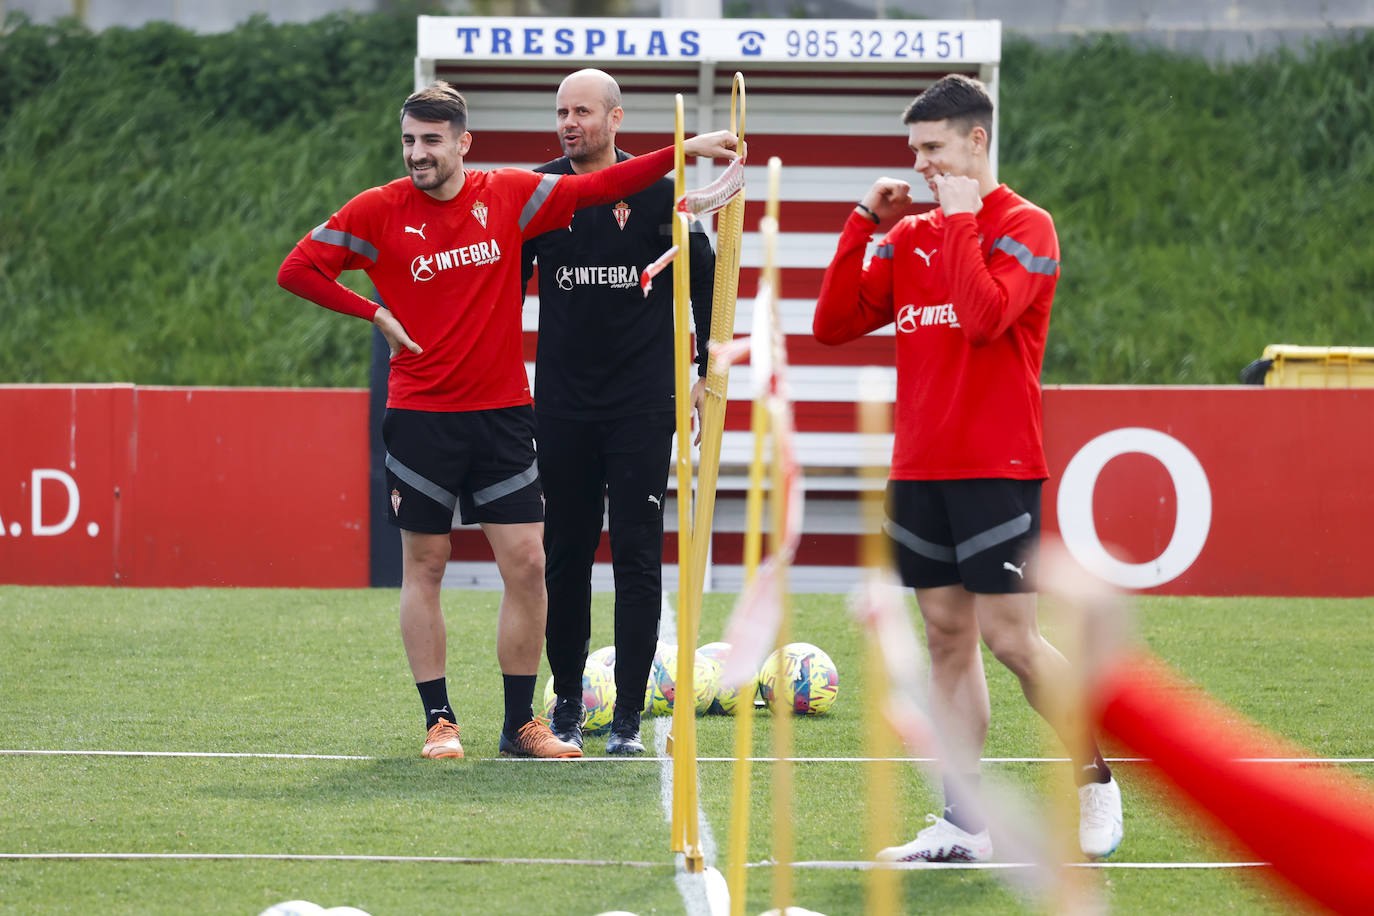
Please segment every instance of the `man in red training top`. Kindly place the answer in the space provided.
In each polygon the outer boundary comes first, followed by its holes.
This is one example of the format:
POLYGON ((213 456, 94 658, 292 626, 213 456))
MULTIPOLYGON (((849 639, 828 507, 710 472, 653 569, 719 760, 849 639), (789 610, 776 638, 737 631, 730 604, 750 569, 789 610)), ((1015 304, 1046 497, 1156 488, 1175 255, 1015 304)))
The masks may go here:
POLYGON ((915 169, 934 194, 938 208, 898 220, 865 266, 864 251, 876 226, 899 217, 911 202, 909 182, 885 177, 877 180, 848 218, 824 280, 812 327, 818 341, 839 345, 894 322, 897 374, 894 447, 885 525, 904 584, 915 590, 929 646, 931 713, 950 750, 944 766, 945 812, 908 844, 879 852, 884 861, 986 860, 993 852, 986 824, 972 801, 991 715, 979 640, 1016 675, 1029 702, 1054 728, 1071 755, 1080 797, 1080 844, 1085 855, 1102 858, 1116 849, 1122 837, 1120 792, 1086 724, 1061 717, 1048 703, 1045 688, 1071 676, 1065 658, 1041 636, 1037 623, 1035 585, 1041 492, 1047 469, 1042 440, 1040 372, 1061 255, 1050 214, 995 181, 989 157, 993 106, 981 82, 955 74, 940 79, 913 101, 904 113, 915 169))
MULTIPOLYGON (((589 175, 543 175, 521 169, 465 170, 462 164, 472 142, 464 97, 442 80, 409 96, 400 110, 401 136, 408 177, 362 192, 298 243, 280 267, 278 282, 286 289, 329 309, 371 320, 387 339, 391 352, 387 409, 383 425, 391 521, 401 528, 403 567, 399 619, 404 646, 426 714, 425 757, 460 757, 464 754, 445 685, 446 633, 440 598, 455 507, 465 523, 479 523, 491 545, 504 585, 498 620, 497 655, 504 681, 505 717, 498 747, 503 756, 580 757, 579 747, 557 740, 531 709, 546 620, 542 499, 535 461, 532 400, 522 355, 520 254, 523 241, 567 224, 578 207, 610 203, 651 184, 673 167, 671 146, 589 175), (347 268, 367 272, 385 304, 379 307, 335 280, 347 268)), ((732 133, 721 131, 687 140, 686 153, 728 159, 737 144, 732 133)))

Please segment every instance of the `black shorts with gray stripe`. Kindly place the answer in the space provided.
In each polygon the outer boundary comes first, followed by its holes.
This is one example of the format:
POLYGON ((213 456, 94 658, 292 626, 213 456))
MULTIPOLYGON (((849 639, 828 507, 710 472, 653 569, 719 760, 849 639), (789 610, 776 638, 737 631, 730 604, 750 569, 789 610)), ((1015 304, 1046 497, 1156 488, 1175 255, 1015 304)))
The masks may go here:
POLYGON ((403 529, 423 533, 443 534, 451 530, 456 507, 464 524, 487 523, 510 524, 543 521, 543 502, 534 448, 535 418, 531 405, 458 412, 437 412, 387 408, 381 429, 387 452, 385 462, 391 522, 403 529))
POLYGON ((959 584, 974 593, 999 594, 1034 591, 1036 556, 1040 530, 1042 480, 989 479, 921 481, 893 480, 888 483, 885 529, 904 585, 914 588, 931 588, 959 584))

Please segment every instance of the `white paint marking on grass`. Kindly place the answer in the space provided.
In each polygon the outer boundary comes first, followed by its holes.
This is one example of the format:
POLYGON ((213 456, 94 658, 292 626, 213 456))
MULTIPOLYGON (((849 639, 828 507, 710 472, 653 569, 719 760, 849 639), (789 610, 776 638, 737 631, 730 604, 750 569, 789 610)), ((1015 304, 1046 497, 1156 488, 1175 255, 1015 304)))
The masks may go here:
MULTIPOLYGON (((656 755, 589 757, 565 759, 521 758, 499 758, 513 762, 534 763, 607 763, 660 762, 672 760, 666 754, 666 745, 656 744, 656 755)), ((937 763, 937 759, 928 757, 804 757, 792 756, 785 759, 793 763, 866 763, 887 762, 910 763, 937 763)), ((1374 758, 1238 758, 1236 762, 1266 764, 1350 765, 1357 764, 1374 764, 1374 758)), ((1027 757, 982 758, 982 763, 990 765, 1034 763, 1067 764, 1069 758, 1027 757)), ((1151 759, 1142 757, 1108 757, 1107 762, 1113 764, 1149 763, 1151 759)), ((734 757, 697 757, 698 763, 734 763, 734 757)), ((655 722, 656 729, 662 728, 666 732, 671 729, 671 717, 656 717, 655 722)), ((772 756, 749 757, 750 762, 763 763, 777 762, 777 758, 772 756)))
MULTIPOLYGON (((815 860, 790 863, 792 868, 826 870, 858 870, 863 871, 875 869, 910 870, 997 870, 1038 868, 1042 866, 1031 863, 1009 862, 923 862, 883 863, 859 860, 815 860)), ((1269 862, 1138 862, 1134 863, 1093 861, 1062 863, 1065 867, 1094 869, 1099 868, 1169 870, 1260 868, 1271 867, 1269 862)), ((753 868, 772 867, 775 863, 763 861, 747 863, 746 867, 753 868)))
MULTIPOLYGON (((675 881, 680 895, 683 899, 688 916, 714 916, 704 873, 691 873, 685 869, 685 856, 678 854, 675 881)), ((654 723, 654 749, 660 760, 660 797, 665 816, 671 826, 673 805, 673 761, 667 754, 667 742, 672 726, 672 716, 657 718, 654 723)), ((697 814, 698 826, 698 843, 701 849, 704 866, 713 866, 716 848, 714 838, 698 800, 697 814)), ((663 592, 660 625, 660 639, 666 632, 675 643, 677 625, 675 609, 663 592)))
POLYGON ((380 759, 372 756, 229 752, 144 751, 108 750, 86 750, 74 749, 66 750, 44 749, 0 749, 0 755, 20 756, 29 755, 102 756, 140 757, 203 758, 324 760, 342 760, 369 761, 380 759))
MULTIPOLYGON (((0 853, 0 861, 49 860, 104 860, 127 861, 160 860, 211 861, 292 861, 459 864, 464 865, 512 865, 641 868, 673 867, 667 862, 595 860, 591 859, 382 855, 336 854, 242 853, 184 853, 88 852, 0 853)), ((935 862, 881 863, 859 860, 810 860, 790 863, 793 869, 836 870, 870 870, 876 868, 899 870, 1000 870, 1038 867, 1030 863, 1002 862, 935 862)), ((1097 869, 1204 870, 1271 867, 1268 862, 1077 862, 1065 863, 1065 867, 1097 869)), ((761 861, 746 863, 747 868, 771 868, 777 863, 761 861)))
MULTIPOLYGON (((58 749, 0 749, 0 756, 102 756, 125 757, 315 760, 371 761, 402 758, 382 758, 374 756, 273 753, 58 749)), ((656 756, 613 756, 570 758, 530 758, 518 757, 466 758, 488 762, 542 764, 635 763, 672 761, 656 740, 656 756)), ((1315 765, 1347 765, 1374 764, 1374 757, 1350 757, 1346 758, 1238 758, 1237 762, 1262 764, 1315 765)), ((936 763, 936 759, 927 757, 794 757, 785 758, 793 763, 868 763, 881 762, 936 763)), ((989 757, 981 759, 983 764, 1033 763, 1067 763, 1069 758, 1027 757, 989 757)), ((1107 762, 1113 764, 1150 762, 1148 757, 1107 757, 1107 762)), ((661 727, 666 735, 671 728, 671 717, 655 717, 655 738, 661 727)), ((697 757, 698 763, 734 763, 734 757, 697 757)), ((749 757, 750 762, 768 763, 776 762, 776 756, 749 757)))
POLYGON ((329 861, 396 863, 438 863, 443 864, 560 866, 662 868, 672 867, 670 862, 592 860, 588 859, 379 855, 319 854, 195 853, 97 853, 56 852, 52 853, 0 853, 0 860, 190 860, 329 861))

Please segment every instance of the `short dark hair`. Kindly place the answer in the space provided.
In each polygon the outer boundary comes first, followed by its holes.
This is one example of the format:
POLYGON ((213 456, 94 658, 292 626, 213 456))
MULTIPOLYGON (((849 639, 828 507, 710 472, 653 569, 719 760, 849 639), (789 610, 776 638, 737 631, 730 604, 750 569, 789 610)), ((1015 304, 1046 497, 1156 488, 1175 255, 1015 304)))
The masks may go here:
POLYGON ((975 125, 983 126, 990 139, 992 131, 993 104, 984 84, 979 80, 959 74, 949 74, 940 79, 914 99, 905 110, 901 122, 908 124, 948 119, 966 135, 975 125))
POLYGON ((401 120, 409 115, 421 121, 432 122, 446 121, 451 125, 456 133, 461 134, 466 130, 467 118, 467 106, 464 97, 447 81, 440 80, 410 95, 403 104, 400 114, 401 120))

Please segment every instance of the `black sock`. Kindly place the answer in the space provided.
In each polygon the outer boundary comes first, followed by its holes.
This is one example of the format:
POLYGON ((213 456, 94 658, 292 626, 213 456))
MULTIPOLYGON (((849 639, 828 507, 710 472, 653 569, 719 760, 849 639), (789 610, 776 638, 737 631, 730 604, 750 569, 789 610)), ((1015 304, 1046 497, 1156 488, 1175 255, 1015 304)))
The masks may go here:
POLYGON ((956 787, 948 776, 942 779, 945 805, 942 817, 948 822, 970 834, 979 833, 986 829, 986 822, 975 815, 974 807, 966 798, 966 793, 976 792, 980 783, 980 774, 966 774, 960 781, 961 787, 956 787))
POLYGON ((1090 763, 1084 764, 1075 761, 1075 780, 1078 787, 1093 783, 1099 783, 1104 784, 1110 781, 1112 777, 1112 771, 1103 758, 1099 750, 1094 747, 1094 757, 1090 763))
POLYGON ((533 718, 532 705, 537 675, 503 675, 505 714, 503 730, 507 737, 513 738, 518 730, 533 718))
POLYGON ((441 717, 451 722, 457 721, 450 707, 446 689, 446 678, 441 677, 430 681, 415 683, 426 713, 426 727, 429 728, 436 724, 441 717))

